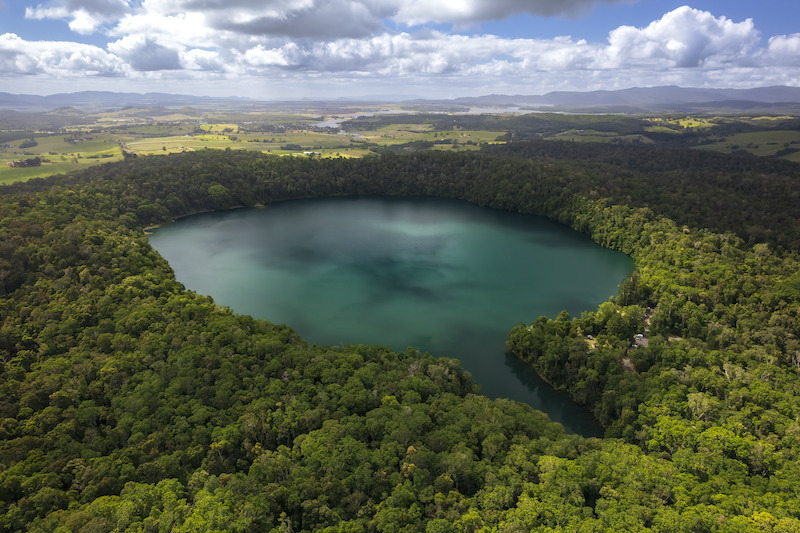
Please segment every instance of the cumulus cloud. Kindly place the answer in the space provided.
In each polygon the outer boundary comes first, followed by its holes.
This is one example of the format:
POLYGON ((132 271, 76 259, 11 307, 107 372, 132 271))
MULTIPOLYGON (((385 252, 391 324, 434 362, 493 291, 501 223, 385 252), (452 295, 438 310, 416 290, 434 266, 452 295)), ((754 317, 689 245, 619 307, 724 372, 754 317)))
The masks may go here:
POLYGON ((129 12, 130 7, 127 0, 52 0, 46 4, 26 8, 25 18, 36 19, 70 19, 69 25, 72 30, 81 34, 91 34, 103 23, 118 20, 129 12))
POLYGON ((221 72, 229 70, 223 58, 218 53, 199 49, 195 49, 181 54, 181 63, 189 70, 195 70, 211 72, 221 72))
POLYGON ((771 64, 800 66, 800 33, 795 34, 775 36, 769 39, 768 47, 765 52, 760 57, 771 64))
POLYGON ((160 45, 156 39, 139 35, 129 36, 109 44, 108 48, 113 53, 124 59, 134 70, 142 72, 146 71, 177 70, 182 69, 179 51, 160 45))
POLYGON ((345 37, 356 38, 377 33, 383 33, 385 29, 380 14, 363 3, 344 0, 332 0, 313 5, 296 8, 290 11, 280 12, 238 14, 218 13, 209 23, 216 29, 251 35, 261 35, 282 36, 297 39, 327 40, 345 37))
POLYGON ((7 33, 0 36, 0 70, 9 74, 22 74, 29 75, 39 73, 43 71, 37 58, 32 55, 26 47, 24 41, 15 34, 7 33))
MULTIPOLYGON (((588 11, 593 4, 600 3, 596 0, 441 0, 437 1, 425 0, 397 0, 397 10, 391 18, 397 22, 413 25, 432 23, 454 23, 460 25, 466 25, 498 20, 525 13, 537 16, 575 16, 588 11)), ((622 3, 630 0, 603 0, 604 3, 622 3)))
POLYGON ((610 67, 660 64, 665 66, 684 67, 697 67, 712 58, 720 62, 732 62, 745 56, 748 50, 755 46, 760 37, 751 18, 737 24, 725 17, 715 17, 710 13, 683 6, 666 14, 660 19, 641 29, 628 26, 622 26, 610 32, 607 54, 610 67))
POLYGON ((411 26, 434 23, 450 23, 461 26, 473 25, 481 22, 499 20, 523 13, 548 16, 571 16, 588 11, 594 3, 628 2, 632 0, 373 0, 275 0, 268 2, 257 0, 145 0, 141 8, 148 13, 170 16, 185 13, 202 13, 209 28, 253 35, 265 35, 322 40, 337 38, 357 38, 387 32, 384 22, 388 18, 397 23, 411 26))
POLYGON ((498 92, 504 89, 518 93, 673 84, 688 86, 752 86, 764 83, 800 84, 800 34, 774 36, 764 48, 759 48, 760 35, 752 20, 736 21, 687 7, 677 8, 643 27, 621 26, 610 31, 606 41, 592 43, 568 36, 551 39, 509 39, 491 35, 461 35, 425 28, 404 32, 385 30, 382 20, 391 19, 407 23, 445 20, 456 23, 494 19, 523 11, 561 16, 589 8, 590 0, 537 1, 509 0, 425 0, 270 0, 146 0, 128 3, 121 0, 56 0, 35 8, 42 17, 47 9, 66 9, 64 19, 82 10, 105 22, 112 16, 122 17, 104 31, 115 40, 104 49, 76 43, 29 43, 10 33, 0 38, 0 70, 11 75, 79 77, 83 69, 96 75, 123 75, 133 79, 164 80, 191 79, 270 79, 303 84, 316 79, 359 80, 389 84, 427 84, 498 92))
MULTIPOLYGON (((679 8, 644 28, 624 26, 611 31, 607 43, 590 44, 585 41, 562 37, 547 40, 531 39, 506 39, 488 35, 470 37, 426 30, 413 34, 380 35, 365 39, 338 39, 334 41, 277 47, 270 50, 261 45, 247 51, 242 57, 252 65, 256 64, 328 71, 350 70, 357 71, 371 70, 405 72, 480 71, 487 62, 491 69, 515 70, 521 73, 642 68, 654 69, 699 68, 706 65, 735 64, 739 60, 748 61, 747 53, 760 38, 750 19, 737 24, 723 17, 716 18, 709 13, 687 8, 679 8), (256 63, 247 58, 269 56, 269 62, 256 63), (491 61, 501 55, 515 60, 491 61)), ((793 53, 793 42, 775 41, 773 48, 784 53, 793 53)))
POLYGON ((296 55, 297 46, 291 43, 279 49, 273 49, 267 50, 261 44, 246 51, 240 58, 248 67, 290 67, 289 57, 296 55))
POLYGON ((109 36, 116 37, 122 39, 135 37, 157 39, 159 43, 174 49, 191 48, 198 48, 225 47, 219 35, 205 27, 203 15, 187 13, 174 15, 151 15, 147 16, 139 15, 127 16, 115 27, 107 32, 109 36))
POLYGON ((45 41, 33 42, 24 40, 15 34, 7 33, 0 36, 0 71, 9 76, 18 75, 33 75, 40 74, 52 77, 119 76, 124 74, 124 63, 117 57, 97 47, 78 43, 45 41))
POLYGON ((540 16, 572 16, 588 11, 596 3, 622 3, 636 0, 343 0, 177 0, 142 0, 139 4, 128 0, 51 0, 45 4, 27 8, 26 17, 38 19, 48 18, 69 20, 72 30, 82 34, 92 33, 106 22, 123 22, 127 16, 145 17, 196 15, 202 16, 204 28, 227 31, 250 35, 264 35, 315 39, 360 38, 388 31, 384 23, 388 19, 398 24, 411 26, 435 23, 451 23, 461 27, 477 24, 481 22, 499 20, 524 13, 540 16))

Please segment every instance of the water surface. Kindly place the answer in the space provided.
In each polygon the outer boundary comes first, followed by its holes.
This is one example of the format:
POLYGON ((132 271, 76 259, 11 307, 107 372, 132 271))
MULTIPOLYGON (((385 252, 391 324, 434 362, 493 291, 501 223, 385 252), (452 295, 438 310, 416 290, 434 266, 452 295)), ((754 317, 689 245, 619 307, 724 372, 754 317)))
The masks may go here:
POLYGON ((237 312, 292 326, 309 342, 322 345, 355 344, 389 344, 396 352, 411 346, 434 355, 458 358, 479 384, 484 395, 520 400, 546 412, 570 432, 599 436, 598 424, 587 412, 547 385, 527 366, 503 350, 507 332, 519 321, 530 322, 542 315, 553 318, 564 308, 573 315, 592 309, 618 291, 618 284, 634 269, 629 256, 599 246, 583 234, 544 218, 479 207, 464 201, 418 197, 339 197, 281 202, 262 209, 244 209, 195 215, 178 220, 175 224, 155 230, 150 242, 168 261, 185 287, 213 297, 216 302, 237 312))

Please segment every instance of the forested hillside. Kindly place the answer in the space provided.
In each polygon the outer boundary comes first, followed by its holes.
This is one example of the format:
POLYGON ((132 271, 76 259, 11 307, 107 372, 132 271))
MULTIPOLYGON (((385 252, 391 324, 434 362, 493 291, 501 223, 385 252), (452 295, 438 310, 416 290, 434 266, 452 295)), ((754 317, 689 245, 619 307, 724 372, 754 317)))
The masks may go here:
POLYGON ((672 150, 578 153, 567 143, 511 143, 502 154, 393 153, 361 160, 280 158, 242 151, 205 151, 104 164, 66 177, 34 180, 0 188, 0 526, 3 531, 327 531, 331 532, 594 531, 800 531, 800 417, 800 348, 797 202, 800 168, 790 163, 672 150), (600 244, 629 253, 638 265, 615 299, 573 320, 565 313, 512 328, 507 346, 553 384, 589 407, 607 428, 606 440, 571 436, 527 405, 477 396, 472 379, 454 360, 373 346, 309 346, 290 327, 239 316, 182 287, 143 235, 141 228, 193 212, 307 197, 360 194, 396 194, 453 197, 501 209, 545 215, 591 235, 600 244), (627 351, 651 306, 649 347, 627 351), (633 371, 622 367, 629 355, 633 371))

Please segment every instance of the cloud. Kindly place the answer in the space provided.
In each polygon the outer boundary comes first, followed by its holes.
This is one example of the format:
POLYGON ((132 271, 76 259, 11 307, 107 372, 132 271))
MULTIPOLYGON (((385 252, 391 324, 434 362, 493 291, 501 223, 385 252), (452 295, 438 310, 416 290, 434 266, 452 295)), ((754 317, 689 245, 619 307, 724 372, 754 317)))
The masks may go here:
POLYGON ((273 0, 145 0, 138 3, 127 0, 51 0, 47 3, 26 9, 26 17, 36 19, 68 19, 72 30, 82 34, 92 33, 105 23, 123 23, 126 17, 134 16, 146 18, 200 15, 205 29, 226 31, 246 35, 276 36, 322 40, 341 38, 359 38, 387 32, 385 21, 390 20, 397 24, 411 26, 441 23, 451 23, 461 27, 503 19, 524 13, 540 16, 573 16, 588 12, 595 3, 624 3, 636 0, 273 0))
POLYGON ((0 34, 0 69, 6 76, 23 75, 43 75, 56 78, 97 76, 112 77, 124 75, 124 64, 119 58, 97 47, 78 43, 45 41, 33 42, 24 40, 15 34, 0 34))
MULTIPOLYGON (((488 21, 494 21, 525 13, 537 16, 576 16, 589 11, 594 4, 601 3, 596 0, 448 0, 397 0, 398 9, 391 19, 411 26, 432 23, 453 23, 459 25, 468 25, 488 21)), ((630 0, 603 0, 603 3, 624 3, 630 0)))
POLYGON ((340 38, 356 38, 386 32, 379 12, 374 11, 364 3, 345 0, 332 0, 327 2, 282 12, 254 13, 245 15, 241 13, 237 14, 219 13, 211 24, 216 29, 249 35, 260 35, 279 36, 300 39, 326 40, 340 38))
POLYGON ((748 50, 755 46, 759 40, 760 36, 751 18, 737 24, 723 16, 718 18, 709 13, 684 6, 664 15, 660 20, 650 23, 647 27, 640 29, 629 26, 622 26, 610 32, 609 39, 609 46, 606 52, 610 67, 614 66, 621 67, 641 65, 659 65, 683 68, 696 67, 711 59, 720 62, 733 62, 745 56, 748 50))
MULTIPOLYGON (((484 69, 531 74, 570 71, 597 71, 640 68, 655 69, 690 68, 716 68, 720 65, 745 66, 750 61, 748 52, 760 38, 750 19, 736 24, 724 17, 716 18, 709 13, 684 7, 671 12, 644 28, 622 26, 610 32, 607 43, 590 44, 585 41, 562 37, 547 40, 533 39, 506 39, 490 35, 474 36, 454 35, 427 29, 413 34, 380 35, 364 39, 340 39, 330 42, 297 44, 269 49, 260 44, 243 55, 251 66, 259 65, 325 71, 371 71, 401 73, 479 72, 484 69), (270 61, 254 62, 248 57, 269 57, 270 61), (506 60, 494 60, 502 54, 506 60)), ((772 48, 786 55, 794 52, 793 43, 776 40, 772 48)))
POLYGON ((44 5, 39 5, 34 8, 26 8, 25 17, 31 19, 71 19, 69 26, 73 31, 84 35, 93 33, 104 22, 116 21, 129 12, 129 6, 127 0, 52 0, 44 5))
POLYGON ((800 66, 800 33, 795 34, 775 36, 769 39, 768 47, 760 58, 774 65, 787 65, 800 66))
POLYGON ((168 48, 158 43, 156 39, 139 35, 125 37, 108 45, 109 50, 126 61, 133 70, 143 72, 147 71, 176 70, 182 69, 179 51, 174 49, 168 48))
POLYGON ((198 49, 194 49, 182 54, 181 55, 181 63, 189 70, 197 70, 211 72, 222 72, 230 70, 223 59, 218 53, 210 51, 198 49))
POLYGON ((550 90, 585 90, 661 85, 744 87, 768 84, 800 85, 800 34, 771 37, 767 46, 759 48, 760 36, 751 19, 737 22, 688 7, 677 8, 643 27, 623 26, 610 30, 607 41, 592 43, 568 36, 551 39, 510 39, 492 35, 461 35, 425 28, 404 32, 386 30, 380 21, 393 18, 411 23, 423 20, 476 21, 523 11, 565 15, 590 7, 589 0, 566 0, 558 2, 507 0, 491 3, 475 0, 440 0, 421 3, 416 0, 329 0, 273 0, 269 2, 242 0, 144 0, 140 3, 59 0, 35 9, 72 9, 72 15, 81 9, 107 21, 111 12, 124 14, 105 34, 115 39, 105 49, 77 43, 30 42, 10 33, 0 37, 0 71, 11 76, 80 78, 84 70, 92 76, 124 76, 132 80, 232 80, 229 91, 236 92, 245 80, 257 87, 259 80, 270 80, 269 86, 296 87, 308 90, 325 80, 342 87, 357 80, 393 90, 395 85, 451 88, 461 93, 500 92, 533 94, 550 90))
POLYGON ((24 41, 15 34, 6 33, 0 36, 0 71, 10 74, 17 74, 30 75, 42 72, 38 59, 27 51, 24 41))
POLYGON ((263 35, 326 40, 337 38, 359 38, 387 32, 384 22, 388 18, 396 23, 412 26, 434 23, 451 23, 462 26, 503 19, 523 13, 548 16, 571 16, 587 11, 598 1, 606 3, 625 2, 630 0, 397 0, 275 0, 268 3, 250 0, 146 0, 142 5, 150 14, 173 15, 184 13, 203 13, 209 28, 251 35, 263 35))
POLYGON ((290 44, 278 49, 273 49, 267 50, 261 44, 248 50, 241 56, 241 60, 249 67, 290 67, 290 62, 289 57, 295 55, 296 45, 290 44))

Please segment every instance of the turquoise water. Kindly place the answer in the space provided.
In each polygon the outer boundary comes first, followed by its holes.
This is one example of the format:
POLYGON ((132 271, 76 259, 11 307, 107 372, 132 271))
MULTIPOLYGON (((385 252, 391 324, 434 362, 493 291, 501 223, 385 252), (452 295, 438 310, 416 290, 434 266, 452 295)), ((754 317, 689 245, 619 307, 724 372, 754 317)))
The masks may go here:
POLYGON ((260 209, 243 209, 194 215, 155 231, 150 241, 175 270, 177 279, 188 288, 212 296, 217 303, 240 313, 292 326, 309 342, 321 345, 356 344, 389 344, 396 352, 411 346, 436 356, 457 357, 489 396, 516 399, 546 412, 570 432, 593 436, 601 433, 596 421, 585 411, 541 381, 531 369, 503 350, 507 332, 519 321, 530 322, 542 314, 552 318, 564 309, 577 316, 582 310, 592 310, 618 291, 618 285, 633 269, 632 260, 624 254, 603 248, 581 233, 543 218, 484 208, 463 201, 421 197, 340 197, 282 202, 260 209))

